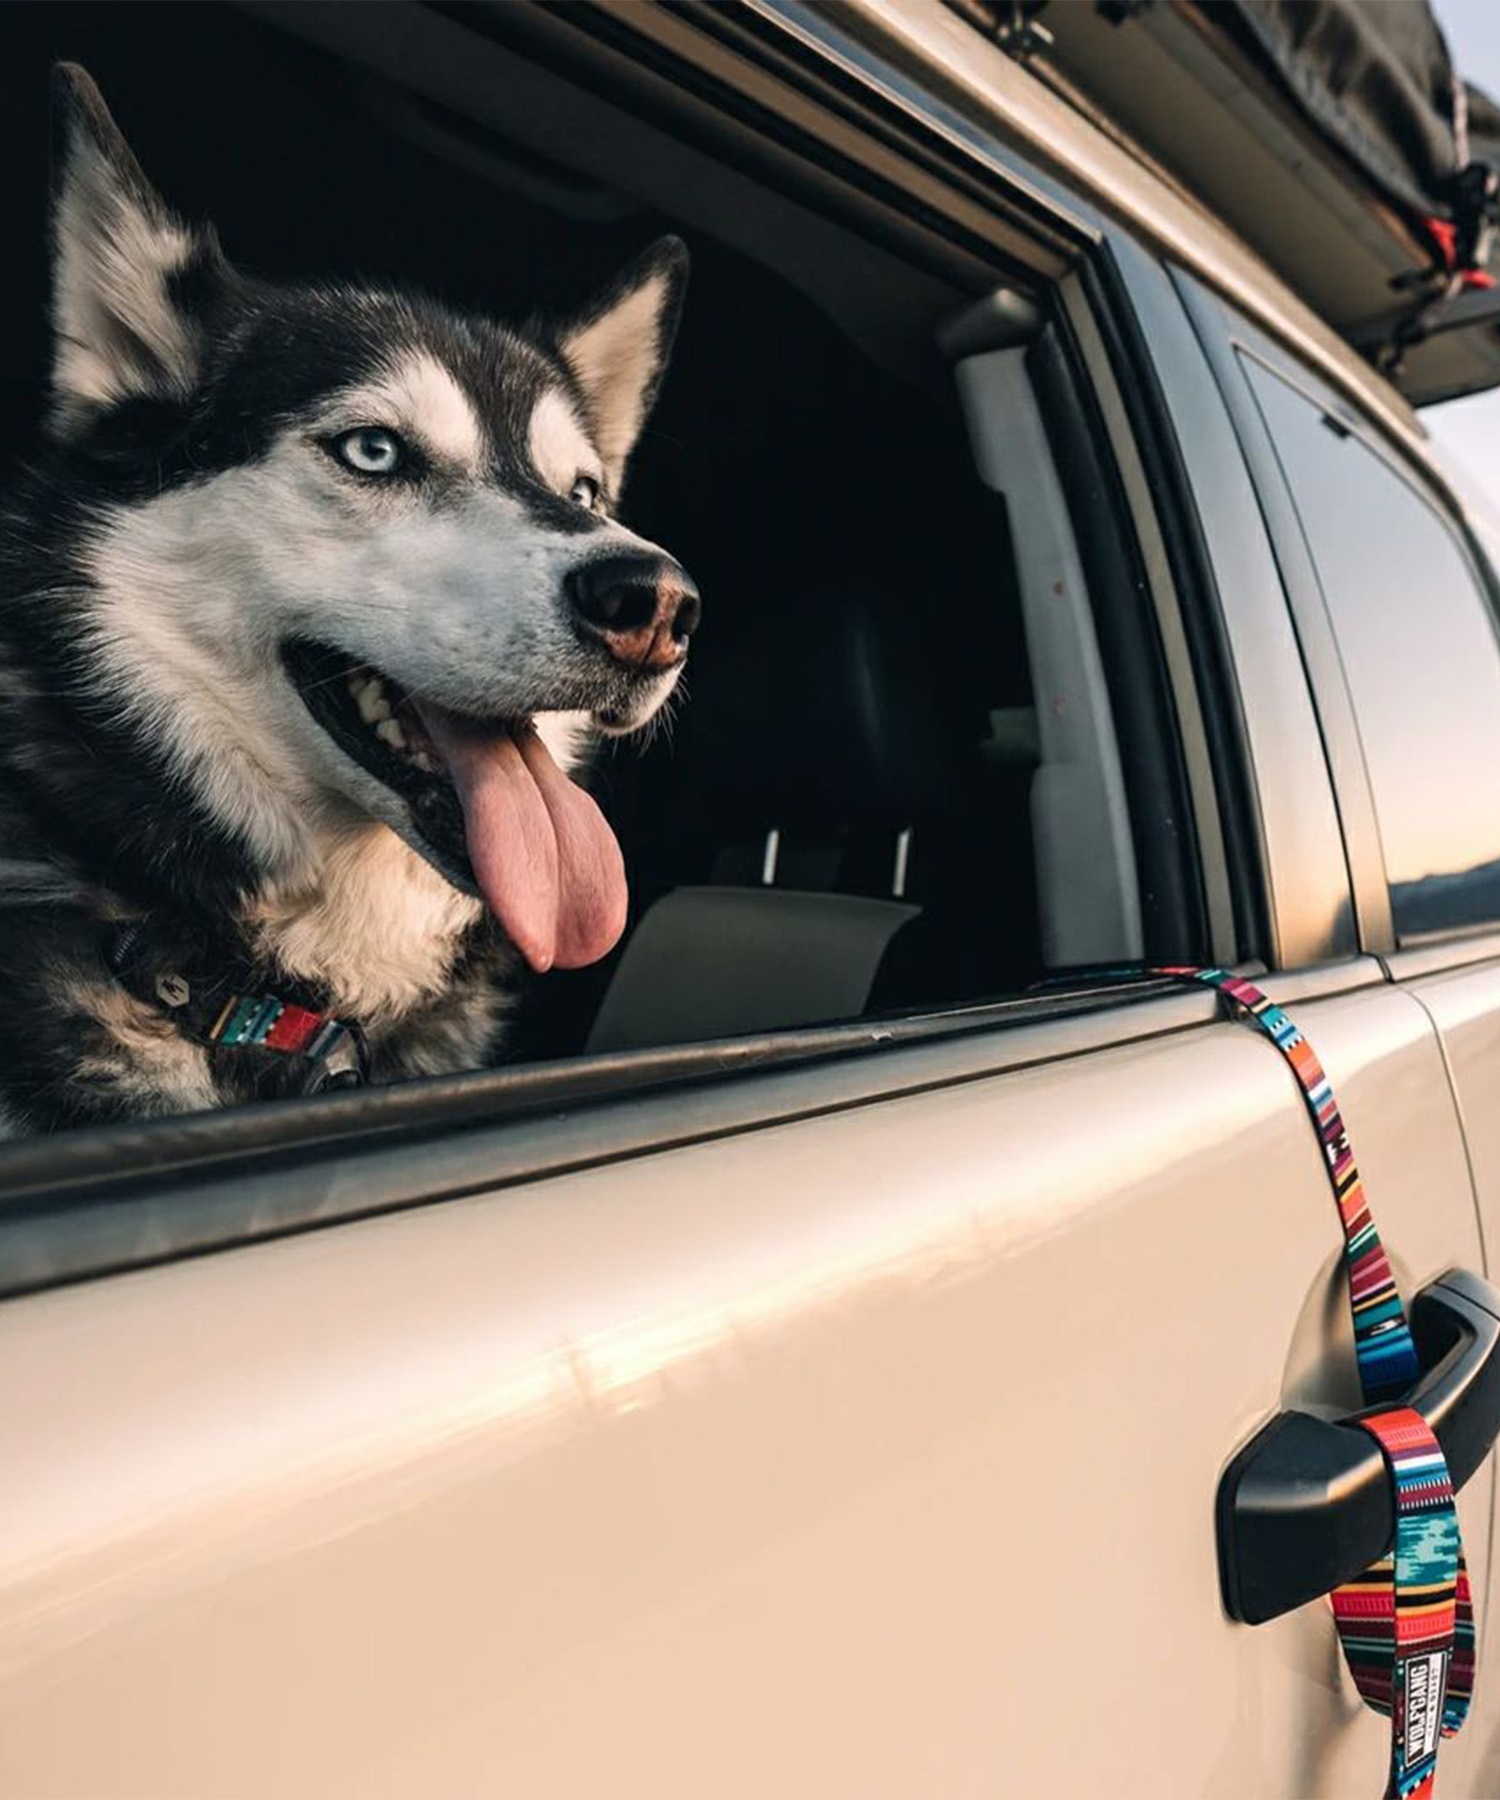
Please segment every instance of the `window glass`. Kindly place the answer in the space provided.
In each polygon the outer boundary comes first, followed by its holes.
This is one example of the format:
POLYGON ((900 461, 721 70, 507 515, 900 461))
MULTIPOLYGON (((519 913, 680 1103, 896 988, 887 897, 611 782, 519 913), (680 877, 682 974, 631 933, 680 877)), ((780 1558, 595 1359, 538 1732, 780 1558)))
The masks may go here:
POLYGON ((1414 485, 1295 389, 1246 357, 1245 367, 1287 476, 1329 611, 1352 693, 1381 834, 1396 934, 1400 939, 1500 919, 1500 648, 1486 598, 1456 535, 1414 485))

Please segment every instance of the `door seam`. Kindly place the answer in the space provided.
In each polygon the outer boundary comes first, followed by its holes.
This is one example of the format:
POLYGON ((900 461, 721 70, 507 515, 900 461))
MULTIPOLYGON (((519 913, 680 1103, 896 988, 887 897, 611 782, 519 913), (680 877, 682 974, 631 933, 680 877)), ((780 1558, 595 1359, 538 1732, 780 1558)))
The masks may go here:
POLYGON ((1436 1039, 1460 1136, 1470 1188, 1483 1267, 1481 1272, 1488 1280, 1490 1264, 1486 1225, 1463 1106, 1445 1036, 1429 1006, 1419 993, 1399 982, 1394 984, 1397 991, 1405 994, 1425 1013, 1436 1039))

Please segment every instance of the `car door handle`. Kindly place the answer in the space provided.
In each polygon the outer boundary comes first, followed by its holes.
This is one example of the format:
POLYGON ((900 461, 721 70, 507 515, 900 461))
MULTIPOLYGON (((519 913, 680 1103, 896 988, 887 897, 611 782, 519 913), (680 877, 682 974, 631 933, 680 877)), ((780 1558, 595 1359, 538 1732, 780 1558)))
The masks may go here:
MULTIPOLYGON (((1285 1411, 1269 1423, 1232 1460, 1221 1479, 1217 1499, 1217 1529, 1223 1602, 1231 1618, 1253 1624, 1273 1619, 1355 1578, 1388 1551, 1395 1531, 1392 1491, 1381 1452, 1373 1437, 1350 1423, 1285 1411)), ((1422 1414, 1443 1448, 1455 1489, 1461 1488, 1488 1455, 1500 1430, 1500 1293, 1482 1278, 1453 1269, 1416 1295, 1409 1317, 1423 1377, 1401 1402, 1422 1414)))

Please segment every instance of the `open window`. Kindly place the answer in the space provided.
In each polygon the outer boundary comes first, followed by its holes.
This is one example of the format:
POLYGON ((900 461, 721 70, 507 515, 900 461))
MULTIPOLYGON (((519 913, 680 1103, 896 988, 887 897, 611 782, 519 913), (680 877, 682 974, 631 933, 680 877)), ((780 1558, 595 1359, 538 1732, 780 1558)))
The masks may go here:
MULTIPOLYGON (((628 515, 693 571, 706 605, 689 672, 690 699, 649 742, 606 749, 594 779, 631 871, 632 922, 622 949, 595 969, 545 978, 527 995, 511 1046, 523 1065, 880 1019, 939 1017, 1026 992, 1066 968, 1194 954, 1194 875, 1167 697, 1131 531, 1056 293, 1058 246, 1031 246, 1012 209, 891 156, 880 173, 855 167, 855 139, 808 137, 790 100, 777 118, 752 94, 735 120, 633 43, 619 11, 506 7, 251 6, 139 12, 82 5, 18 13, 4 83, 12 165, 41 172, 47 64, 68 55, 94 70, 151 175, 186 212, 213 216, 232 255, 271 274, 351 269, 397 278, 500 315, 563 307, 664 229, 688 238, 695 268, 672 370, 630 474, 628 515)), ((41 333, 13 328, 5 425, 22 448, 40 399, 41 333)), ((8 289, 19 319, 41 316, 40 180, 35 211, 11 226, 34 259, 8 289)), ((649 1069, 611 1064, 615 1092, 649 1069)))
POLYGON ((792 288, 738 265, 687 332, 659 429, 640 454, 634 494, 712 596, 714 621, 695 646, 690 704, 645 754, 630 746, 604 760, 600 788, 625 844, 636 898, 632 934, 611 962, 536 995, 552 1030, 585 1028, 580 1048, 609 1051, 724 1037, 877 1013, 934 1010, 1014 993, 1067 966, 1137 962, 1143 953, 1138 876, 1110 696, 1077 541, 1027 363, 1042 316, 1017 298, 910 321, 914 342, 935 329, 931 369, 917 375, 884 366, 792 288), (579 1016, 567 1024, 557 991, 568 985, 579 1016))

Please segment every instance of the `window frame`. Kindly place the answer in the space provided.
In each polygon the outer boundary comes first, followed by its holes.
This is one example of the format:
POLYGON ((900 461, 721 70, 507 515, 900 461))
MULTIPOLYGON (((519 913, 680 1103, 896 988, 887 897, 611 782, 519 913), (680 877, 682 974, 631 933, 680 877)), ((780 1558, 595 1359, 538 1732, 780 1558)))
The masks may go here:
POLYGON ((1374 418, 1326 383, 1299 358, 1227 304, 1192 284, 1184 284, 1190 312, 1212 362, 1263 510, 1303 654, 1339 810, 1361 951, 1390 961, 1416 956, 1423 971, 1483 960, 1500 950, 1500 921, 1484 921, 1397 942, 1373 788, 1360 737, 1356 705, 1297 505, 1243 360, 1250 359, 1330 417, 1430 508, 1462 556, 1480 602, 1488 604, 1491 625, 1500 639, 1500 591, 1459 502, 1432 467, 1419 461, 1374 418))
MULTIPOLYGON (((21 1140, 0 1149, 0 1298, 501 1187, 981 1076, 1199 1025, 1214 1015, 1214 1000, 1144 975, 916 1014, 665 1049, 526 1065, 317 1098, 21 1140)), ((702 132, 705 97, 721 105, 711 128, 718 156, 805 194, 921 261, 948 232, 973 266, 976 214, 989 214, 986 260, 995 287, 1014 277, 1019 258, 1061 306, 1049 329, 1070 328, 1053 374, 1065 364, 1078 385, 1081 418, 1104 419, 1107 435, 1090 446, 1110 471, 1121 532, 1139 538, 1143 581, 1167 650, 1163 691, 1172 701, 1163 736, 1176 727, 1197 770, 1183 835, 1209 890, 1229 894, 1205 713, 1219 706, 1201 655, 1174 652, 1190 635, 1180 616, 1179 585, 1197 579, 1181 465, 1160 460, 1166 427, 1151 428, 1150 350, 1123 285, 1109 274, 1116 231, 1081 201, 1075 209, 1012 152, 890 72, 887 88, 878 61, 846 66, 811 34, 710 8, 692 14, 703 55, 688 68, 685 21, 666 9, 648 9, 655 32, 674 41, 639 69, 631 103, 651 116, 671 75, 670 131, 685 108, 702 132), (767 105, 794 88, 799 122, 821 114, 825 130, 767 133, 767 105), (889 182, 892 155, 923 171, 923 184, 889 182), (785 166, 795 155, 812 160, 795 179, 785 166), (1164 492, 1179 511, 1163 526, 1164 492)), ((555 66, 575 71, 556 46, 589 13, 516 10, 555 66)), ((1299 992, 1337 993, 1380 978, 1372 964, 1308 970, 1299 992)), ((1209 902, 1208 956, 1237 961, 1246 944, 1224 904, 1209 902)), ((615 93, 625 32, 615 19, 593 78, 615 93)))
POLYGON ((1236 929, 1206 722, 1198 694, 1198 672, 1179 613, 1179 583, 1170 573, 1190 551, 1179 542, 1170 553, 1156 523, 1167 483, 1142 455, 1143 414, 1151 410, 1151 397, 1138 385, 1133 418, 1115 371, 1126 354, 1118 340, 1119 295, 1106 295, 1108 247, 1059 285, 1055 315, 1027 348, 1027 365, 1083 573, 1109 694, 1114 734, 1126 785, 1146 960, 1180 959, 1189 945, 1203 958, 1232 960, 1253 950, 1253 936, 1236 929))
POLYGON ((1211 732, 1209 776, 1219 796, 1226 868, 1234 887, 1235 920, 1241 946, 1253 929, 1254 954, 1276 970, 1314 966, 1358 954, 1349 875, 1338 811, 1304 663, 1271 542, 1216 368, 1190 301, 1207 295, 1173 263, 1122 238, 1113 244, 1120 282, 1150 344, 1140 360, 1154 390, 1155 429, 1165 448, 1152 472, 1153 500, 1188 542, 1176 565, 1188 571, 1181 611, 1211 732))

